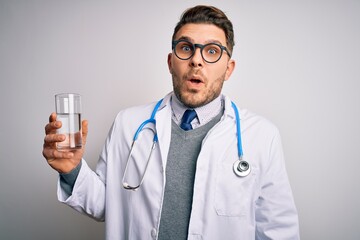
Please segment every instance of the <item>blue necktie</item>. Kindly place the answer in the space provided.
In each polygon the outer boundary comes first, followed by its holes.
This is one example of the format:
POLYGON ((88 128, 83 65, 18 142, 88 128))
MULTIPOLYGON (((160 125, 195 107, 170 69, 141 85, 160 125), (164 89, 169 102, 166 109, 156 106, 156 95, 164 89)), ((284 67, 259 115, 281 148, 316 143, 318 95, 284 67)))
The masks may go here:
POLYGON ((189 110, 186 110, 182 118, 182 121, 180 126, 183 130, 187 131, 192 129, 191 123, 192 121, 197 115, 195 111, 196 110, 191 109, 187 109, 189 110))

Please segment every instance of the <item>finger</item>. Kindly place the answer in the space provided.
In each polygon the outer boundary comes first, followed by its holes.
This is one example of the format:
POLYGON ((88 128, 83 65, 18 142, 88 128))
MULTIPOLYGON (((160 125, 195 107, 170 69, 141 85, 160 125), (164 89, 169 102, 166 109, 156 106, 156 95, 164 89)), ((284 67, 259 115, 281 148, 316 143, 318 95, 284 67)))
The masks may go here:
POLYGON ((57 116, 55 112, 52 112, 50 116, 49 117, 49 123, 55 121, 57 116))
POLYGON ((62 124, 62 122, 60 121, 55 121, 48 123, 45 127, 45 133, 47 134, 51 133, 60 128, 61 128, 62 124))
POLYGON ((58 128, 61 127, 61 122, 59 127, 59 123, 56 123, 56 118, 57 116, 55 112, 52 112, 50 116, 49 117, 49 122, 45 127, 45 133, 47 134, 53 131, 53 130, 58 128))
POLYGON ((61 142, 65 140, 66 138, 67 137, 63 134, 47 134, 44 138, 44 144, 47 145, 58 142, 61 142))
POLYGON ((86 143, 87 136, 88 132, 88 122, 87 120, 83 120, 82 123, 82 135, 83 145, 87 144, 86 143))

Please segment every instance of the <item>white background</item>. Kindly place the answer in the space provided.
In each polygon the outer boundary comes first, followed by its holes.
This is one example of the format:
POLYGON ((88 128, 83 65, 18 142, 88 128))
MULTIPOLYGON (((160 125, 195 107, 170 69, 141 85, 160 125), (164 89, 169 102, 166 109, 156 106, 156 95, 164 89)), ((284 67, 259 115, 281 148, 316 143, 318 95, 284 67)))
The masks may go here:
POLYGON ((158 100, 172 90, 171 80, 166 61, 173 29, 184 9, 201 3, 214 5, 225 11, 234 24, 236 44, 233 57, 238 62, 231 80, 225 83, 224 93, 230 96, 240 107, 247 108, 273 121, 281 130, 288 172, 299 214, 302 239, 360 239, 360 178, 358 173, 360 168, 360 95, 360 1, 340 0, 319 1, 315 0, 295 1, 266 0, 252 1, 237 0, 229 1, 156 1, 72 1, 0 0, 0 159, 0 239, 104 239, 104 225, 77 213, 56 201, 57 173, 48 166, 41 154, 45 127, 49 115, 54 109, 54 94, 62 92, 77 92, 83 95, 83 117, 89 120, 89 133, 86 158, 90 166, 94 168, 109 128, 117 112, 126 107, 158 100))

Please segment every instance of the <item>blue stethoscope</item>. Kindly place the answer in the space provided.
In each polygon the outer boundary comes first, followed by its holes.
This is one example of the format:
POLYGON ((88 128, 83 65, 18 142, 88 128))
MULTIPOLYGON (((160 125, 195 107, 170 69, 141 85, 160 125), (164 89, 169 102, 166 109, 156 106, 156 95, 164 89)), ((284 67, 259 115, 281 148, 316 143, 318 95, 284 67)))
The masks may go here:
MULTIPOLYGON (((156 123, 155 116, 163 100, 162 98, 160 101, 158 101, 153 110, 150 118, 146 120, 140 125, 135 133, 127 161, 124 171, 122 182, 124 188, 128 190, 137 190, 142 184, 144 180, 145 174, 149 165, 152 153, 158 141, 157 133, 155 127, 156 123), (144 171, 140 180, 139 184, 135 185, 130 185, 125 179, 128 171, 129 162, 133 152, 134 146, 141 132, 147 124, 153 124, 155 128, 148 128, 154 133, 153 142, 147 161, 144 171)), ((235 104, 231 101, 232 108, 234 109, 236 120, 237 140, 238 156, 238 160, 235 161, 233 165, 233 170, 236 175, 240 177, 244 177, 248 176, 251 171, 251 167, 247 161, 243 160, 243 156, 241 136, 240 125, 240 119, 238 110, 235 104)))

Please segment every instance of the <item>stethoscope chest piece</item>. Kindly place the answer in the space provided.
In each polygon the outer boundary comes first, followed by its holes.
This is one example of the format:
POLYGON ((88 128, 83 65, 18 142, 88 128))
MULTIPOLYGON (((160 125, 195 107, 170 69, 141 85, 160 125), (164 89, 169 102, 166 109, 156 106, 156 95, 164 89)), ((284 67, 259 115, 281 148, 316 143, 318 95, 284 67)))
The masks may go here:
POLYGON ((233 169, 236 175, 240 177, 245 177, 249 175, 251 171, 251 168, 248 162, 243 160, 236 160, 233 165, 233 169))

